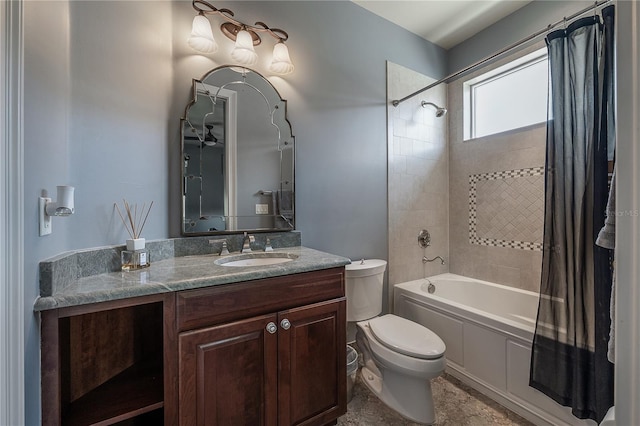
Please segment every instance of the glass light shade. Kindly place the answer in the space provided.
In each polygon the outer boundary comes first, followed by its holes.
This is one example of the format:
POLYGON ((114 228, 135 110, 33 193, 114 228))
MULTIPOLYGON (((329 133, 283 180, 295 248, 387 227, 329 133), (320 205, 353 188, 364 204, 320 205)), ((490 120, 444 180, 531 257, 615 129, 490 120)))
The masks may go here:
POLYGON ((202 53, 214 53, 218 50, 218 46, 213 37, 211 26, 209 20, 203 15, 196 15, 193 21, 191 34, 188 40, 189 46, 195 50, 202 53))
POLYGON ((254 49, 253 44, 253 40, 250 33, 245 30, 242 30, 237 33, 235 47, 231 53, 231 57, 236 61, 241 64, 246 65, 253 65, 257 63, 258 56, 254 49))
POLYGON ((273 52, 273 58, 271 63, 269 67, 270 71, 279 74, 288 74, 294 71, 294 66, 291 61, 287 46, 283 42, 279 42, 275 44, 273 52))

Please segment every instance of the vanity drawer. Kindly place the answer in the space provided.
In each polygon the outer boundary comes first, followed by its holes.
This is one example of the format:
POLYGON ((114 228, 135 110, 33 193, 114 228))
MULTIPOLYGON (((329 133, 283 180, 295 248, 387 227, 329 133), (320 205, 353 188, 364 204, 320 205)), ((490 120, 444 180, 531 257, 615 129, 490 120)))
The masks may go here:
POLYGON ((177 311, 177 322, 178 332, 227 322, 280 310, 345 296, 344 279, 344 267, 330 269, 271 278, 214 286, 206 288, 178 292, 176 297, 177 311))

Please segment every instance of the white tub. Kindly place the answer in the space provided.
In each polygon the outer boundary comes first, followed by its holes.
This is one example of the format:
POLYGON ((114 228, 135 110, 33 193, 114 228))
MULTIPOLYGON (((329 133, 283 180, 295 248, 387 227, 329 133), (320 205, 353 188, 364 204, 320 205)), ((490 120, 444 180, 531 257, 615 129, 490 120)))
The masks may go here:
POLYGON ((427 279, 436 286, 433 294, 428 293, 428 282, 424 279, 398 284, 394 288, 394 310, 395 314, 422 324, 440 336, 446 344, 447 372, 508 408, 538 425, 596 425, 593 421, 583 421, 572 416, 569 409, 561 406, 540 392, 528 386, 530 356, 538 304, 538 294, 532 292, 452 274, 440 274, 427 279))

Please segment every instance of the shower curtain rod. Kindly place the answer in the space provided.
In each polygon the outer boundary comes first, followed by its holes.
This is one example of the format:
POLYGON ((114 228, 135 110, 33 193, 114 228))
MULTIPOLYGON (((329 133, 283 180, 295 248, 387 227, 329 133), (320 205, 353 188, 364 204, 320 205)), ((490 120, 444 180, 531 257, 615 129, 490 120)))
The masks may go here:
POLYGON ((500 50, 495 53, 476 62, 425 87, 401 99, 391 101, 392 105, 396 107, 401 103, 427 90, 464 74, 475 68, 488 62, 521 45, 526 43, 547 32, 561 24, 565 24, 573 19, 593 10, 595 11, 597 8, 611 1, 612 0, 602 0, 598 1, 595 1, 594 4, 556 22, 534 33, 527 37, 500 50))

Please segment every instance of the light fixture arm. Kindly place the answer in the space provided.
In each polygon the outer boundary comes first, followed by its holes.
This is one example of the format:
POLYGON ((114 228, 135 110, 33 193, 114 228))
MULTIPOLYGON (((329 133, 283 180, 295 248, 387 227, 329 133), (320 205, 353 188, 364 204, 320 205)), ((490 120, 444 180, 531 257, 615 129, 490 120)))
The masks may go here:
MULTIPOLYGON (((229 26, 224 24, 222 26, 222 32, 230 39, 235 40, 235 35, 238 29, 244 29, 257 35, 258 32, 265 32, 267 33, 276 39, 283 42, 288 40, 288 33, 281 29, 275 28, 271 28, 263 22, 257 22, 253 25, 246 24, 236 19, 233 12, 228 9, 218 9, 208 2, 204 0, 192 0, 192 7, 201 15, 211 15, 218 14, 226 21, 233 25, 229 26), (234 27, 236 31, 233 31, 234 27)), ((254 45, 260 44, 260 38, 254 38, 254 45)))

